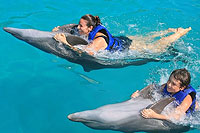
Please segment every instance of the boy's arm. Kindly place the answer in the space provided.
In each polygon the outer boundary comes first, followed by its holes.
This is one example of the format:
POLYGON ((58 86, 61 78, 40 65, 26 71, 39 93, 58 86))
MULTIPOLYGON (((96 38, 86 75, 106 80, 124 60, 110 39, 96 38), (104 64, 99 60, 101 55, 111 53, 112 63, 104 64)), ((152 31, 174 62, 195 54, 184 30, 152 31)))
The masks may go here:
POLYGON ((186 97, 180 105, 176 107, 176 109, 172 112, 171 112, 167 114, 168 115, 158 114, 151 109, 145 109, 141 111, 142 116, 145 118, 150 118, 159 119, 168 120, 173 119, 180 120, 181 117, 185 115, 185 113, 189 108, 192 103, 192 99, 190 95, 187 95, 186 97))
POLYGON ((197 101, 196 100, 196 104, 195 109, 198 110, 199 110, 199 105, 197 101))
POLYGON ((135 98, 139 96, 139 90, 136 90, 133 94, 132 92, 131 98, 135 98))

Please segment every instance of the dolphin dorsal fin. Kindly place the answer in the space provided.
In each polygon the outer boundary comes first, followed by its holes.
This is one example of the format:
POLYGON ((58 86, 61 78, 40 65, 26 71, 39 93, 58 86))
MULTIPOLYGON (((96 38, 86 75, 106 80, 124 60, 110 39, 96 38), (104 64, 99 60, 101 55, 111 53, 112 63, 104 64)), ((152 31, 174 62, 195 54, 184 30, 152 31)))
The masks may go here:
POLYGON ((155 91, 155 85, 150 85, 144 88, 140 91, 139 96, 145 99, 152 99, 152 93, 154 89, 155 91))
POLYGON ((159 114, 161 113, 166 106, 170 103, 176 99, 172 97, 168 97, 170 98, 165 98, 158 101, 153 104, 149 107, 151 109, 155 112, 159 114))

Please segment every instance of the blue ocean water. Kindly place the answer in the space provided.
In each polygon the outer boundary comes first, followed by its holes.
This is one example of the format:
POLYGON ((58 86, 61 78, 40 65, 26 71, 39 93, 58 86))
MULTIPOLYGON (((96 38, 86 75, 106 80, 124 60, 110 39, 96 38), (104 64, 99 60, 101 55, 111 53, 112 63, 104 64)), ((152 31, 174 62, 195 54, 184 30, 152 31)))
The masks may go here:
MULTIPOLYGON (((62 0, 58 1, 42 0, 28 0, 30 1, 20 0, 17 1, 11 0, 4 1, 0 0, 0 54, 0 120, 0 132, 5 133, 67 133, 101 133, 99 132, 111 133, 116 131, 102 131, 90 129, 82 124, 69 121, 67 115, 74 112, 97 108, 98 107, 107 104, 119 102, 129 99, 131 93, 153 82, 160 84, 166 82, 167 78, 172 70, 185 67, 191 72, 192 78, 191 84, 199 91, 200 61, 199 43, 200 41, 200 0, 154 0, 150 1, 144 0, 99 0, 95 1, 91 0, 62 0), (40 30, 49 31, 55 26, 78 22, 81 16, 87 13, 100 16, 102 22, 110 31, 114 35, 143 35, 152 31, 157 31, 164 30, 170 27, 176 28, 181 27, 186 28, 191 26, 192 30, 186 35, 176 42, 174 47, 178 48, 177 57, 170 58, 170 62, 150 62, 144 65, 113 69, 102 69, 89 72, 84 72, 82 67, 55 56, 41 51, 17 39, 3 31, 3 27, 31 28, 40 30)), ((197 129, 188 132, 199 132, 197 129)))

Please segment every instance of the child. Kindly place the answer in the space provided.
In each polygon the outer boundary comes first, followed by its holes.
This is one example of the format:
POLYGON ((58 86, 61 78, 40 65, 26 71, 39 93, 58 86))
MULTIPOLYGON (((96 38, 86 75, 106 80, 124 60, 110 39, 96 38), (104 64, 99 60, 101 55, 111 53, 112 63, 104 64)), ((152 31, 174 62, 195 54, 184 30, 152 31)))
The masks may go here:
MULTIPOLYGON (((184 68, 182 69, 178 69, 173 71, 170 76, 167 82, 168 83, 163 84, 161 88, 161 93, 165 96, 167 95, 175 98, 177 103, 176 107, 174 112, 171 113, 166 115, 160 114, 158 114, 151 109, 145 109, 141 111, 142 116, 145 118, 150 118, 161 119, 165 120, 174 119, 178 120, 183 116, 186 114, 189 114, 193 112, 199 107, 196 101, 196 92, 194 88, 190 85, 190 79, 191 81, 190 73, 184 68)), ((138 92, 140 91, 136 91, 130 96, 133 98, 139 95, 138 92)))

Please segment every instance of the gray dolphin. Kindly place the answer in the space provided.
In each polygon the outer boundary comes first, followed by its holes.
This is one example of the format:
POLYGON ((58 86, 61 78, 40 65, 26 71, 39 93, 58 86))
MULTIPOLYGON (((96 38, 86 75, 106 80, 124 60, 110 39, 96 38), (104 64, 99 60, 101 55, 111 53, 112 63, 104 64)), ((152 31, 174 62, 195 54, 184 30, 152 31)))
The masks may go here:
POLYGON ((120 103, 112 104, 103 106, 93 110, 89 110, 81 112, 79 112, 68 115, 68 119, 72 120, 70 121, 80 122, 89 127, 94 129, 105 130, 112 130, 124 132, 137 132, 141 131, 146 132, 184 132, 190 130, 190 127, 181 125, 177 125, 169 121, 164 120, 152 119, 147 119, 143 118, 140 114, 140 111, 145 108, 149 108, 153 109, 156 113, 161 113, 165 107, 167 105, 173 101, 174 101, 174 98, 166 98, 154 103, 150 97, 149 93, 152 89, 153 87, 152 86, 144 88, 141 92, 140 90, 140 96, 136 98, 120 103))
POLYGON ((133 60, 129 61, 121 60, 105 60, 93 57, 84 52, 81 55, 76 53, 66 45, 58 42, 53 39, 54 35, 59 32, 64 32, 67 38, 67 41, 72 45, 76 45, 80 44, 82 45, 86 45, 88 44, 87 40, 85 40, 77 35, 77 32, 75 28, 73 28, 77 26, 74 24, 68 24, 70 25, 66 25, 62 26, 58 32, 49 32, 32 29, 21 29, 17 28, 5 27, 3 29, 17 38, 28 43, 37 48, 48 53, 54 54, 71 62, 76 63, 82 65, 83 69, 88 72, 92 70, 100 69, 105 68, 118 68, 125 67, 131 65, 142 65, 147 63, 151 61, 153 61, 157 62, 158 60, 150 58, 140 58, 133 60))

